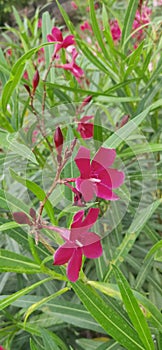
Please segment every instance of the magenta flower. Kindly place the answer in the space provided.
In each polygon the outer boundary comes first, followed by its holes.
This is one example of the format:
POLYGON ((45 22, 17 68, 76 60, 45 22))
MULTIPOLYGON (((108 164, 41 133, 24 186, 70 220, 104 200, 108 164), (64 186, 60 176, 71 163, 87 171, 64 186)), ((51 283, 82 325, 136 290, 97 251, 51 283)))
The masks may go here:
POLYGON ((81 69, 82 68, 78 66, 75 61, 77 56, 78 56, 78 53, 75 48, 72 51, 72 61, 70 63, 62 64, 55 65, 55 67, 64 69, 71 72, 75 77, 80 84, 81 81, 81 77, 82 79, 84 75, 84 71, 81 69))
POLYGON ((77 10, 78 9, 78 5, 73 1, 71 1, 71 5, 73 8, 73 9, 77 10))
POLYGON ((118 21, 114 19, 115 20, 111 20, 110 23, 110 29, 113 41, 116 42, 120 40, 121 36, 121 30, 119 26, 118 21))
POLYGON ((89 123, 89 120, 93 118, 93 116, 85 116, 81 118, 78 124, 77 130, 80 134, 83 139, 88 139, 93 137, 93 130, 94 128, 92 123, 89 123))
POLYGON ((72 224, 70 230, 62 229, 62 233, 61 235, 65 241, 65 243, 57 249, 54 255, 54 265, 62 265, 68 262, 67 271, 67 275, 69 280, 73 282, 77 281, 81 267, 82 263, 82 255, 85 255, 86 257, 91 259, 100 257, 102 254, 102 248, 99 236, 93 232, 89 232, 89 230, 96 221, 99 213, 99 209, 95 208, 90 208, 87 215, 84 219, 84 211, 82 210, 78 212, 74 215, 72 224))
POLYGON ((75 180, 77 190, 82 194, 85 201, 89 201, 93 199, 94 195, 101 198, 108 200, 116 200, 120 198, 111 190, 119 187, 123 183, 124 179, 124 173, 110 167, 113 163, 116 157, 116 153, 114 149, 110 149, 101 147, 96 154, 91 163, 90 160, 90 150, 82 146, 81 146, 75 158, 75 162, 80 172, 80 176, 77 178, 75 180))
POLYGON ((54 50, 53 57, 54 59, 56 56, 56 55, 61 48, 65 48, 65 49, 71 45, 72 45, 76 42, 74 42, 74 37, 73 35, 69 35, 67 36, 63 39, 62 33, 59 28, 55 27, 53 27, 51 32, 52 34, 47 35, 47 38, 48 42, 57 42, 57 43, 54 50))
POLYGON ((150 21, 150 17, 152 12, 152 10, 146 6, 142 6, 141 9, 136 11, 135 19, 134 20, 132 29, 135 30, 139 29, 138 30, 137 32, 133 34, 133 37, 136 38, 137 41, 139 41, 143 40, 144 36, 144 29, 140 27, 143 25, 147 25, 150 21))
POLYGON ((83 22, 80 26, 81 31, 83 31, 87 30, 92 33, 92 28, 88 21, 84 21, 86 22, 83 22))

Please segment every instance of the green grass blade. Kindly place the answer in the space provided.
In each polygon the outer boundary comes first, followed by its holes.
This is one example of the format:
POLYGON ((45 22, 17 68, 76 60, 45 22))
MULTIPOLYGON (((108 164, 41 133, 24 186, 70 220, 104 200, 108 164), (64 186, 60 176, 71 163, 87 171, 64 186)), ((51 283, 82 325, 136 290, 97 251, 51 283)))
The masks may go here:
POLYGON ((120 291, 122 296, 123 302, 130 318, 140 338, 143 343, 146 350, 154 350, 154 345, 150 331, 143 313, 139 306, 137 301, 133 294, 128 282, 125 277, 118 268, 114 265, 113 267, 117 281, 120 291))

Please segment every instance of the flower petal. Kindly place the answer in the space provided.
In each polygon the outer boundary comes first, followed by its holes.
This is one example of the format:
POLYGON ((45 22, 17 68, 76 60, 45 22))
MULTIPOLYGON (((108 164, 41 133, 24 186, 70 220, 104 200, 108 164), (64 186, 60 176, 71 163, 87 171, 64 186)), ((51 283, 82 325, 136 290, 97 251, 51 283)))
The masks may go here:
POLYGON ((110 166, 111 166, 115 159, 116 155, 116 151, 114 149, 110 149, 101 147, 96 154, 93 160, 92 161, 91 168, 92 166, 92 171, 99 171, 99 170, 104 168, 106 169, 110 166))
POLYGON ((66 242, 65 244, 59 247, 56 251, 54 255, 54 260, 53 264, 56 265, 62 265, 68 262, 69 260, 72 256, 75 250, 75 248, 67 248, 66 246, 66 242))
POLYGON ((71 228, 76 227, 80 227, 80 225, 82 222, 82 221, 84 214, 84 210, 81 210, 79 211, 75 214, 73 218, 73 222, 71 226, 71 228))
POLYGON ((82 146, 81 146, 74 160, 80 172, 82 180, 83 179, 88 179, 90 176, 90 150, 82 146))
POLYGON ((54 37, 54 41, 62 42, 63 40, 62 32, 61 32, 59 28, 55 27, 53 27, 51 33, 52 31, 52 36, 54 37))
POLYGON ((50 42, 54 42, 55 40, 53 36, 54 35, 48 34, 47 37, 47 41, 50 42))
POLYGON ((68 264, 67 271, 67 276, 70 281, 73 282, 77 281, 81 267, 82 263, 82 252, 81 248, 76 248, 68 264))
POLYGON ((89 245, 84 246, 82 249, 84 254, 87 258, 91 258, 91 259, 100 257, 102 255, 103 251, 102 246, 100 240, 96 241, 96 242, 89 245))
POLYGON ((117 200, 120 198, 117 195, 112 192, 112 190, 103 184, 102 183, 98 183, 100 184, 97 184, 97 196, 104 199, 109 200, 117 200))
POLYGON ((93 137, 93 124, 89 123, 79 123, 78 126, 77 131, 82 135, 80 136, 84 139, 87 139, 93 137))
POLYGON ((82 227, 86 227, 87 229, 88 232, 88 229, 92 227, 97 220, 98 219, 99 211, 100 211, 99 208, 90 208, 88 212, 86 217, 85 218, 82 223, 82 227))
POLYGON ((86 180, 82 180, 80 184, 80 191, 82 194, 85 201, 91 201, 93 198, 95 194, 96 196, 97 191, 97 187, 95 183, 88 179, 84 179, 86 180))
POLYGON ((107 171, 110 177, 111 183, 111 187, 113 188, 117 188, 123 184, 125 176, 123 172, 121 172, 116 169, 109 168, 107 171))
POLYGON ((63 48, 67 48, 68 46, 73 45, 75 44, 74 37, 73 35, 68 35, 63 41, 63 45, 62 46, 63 48))

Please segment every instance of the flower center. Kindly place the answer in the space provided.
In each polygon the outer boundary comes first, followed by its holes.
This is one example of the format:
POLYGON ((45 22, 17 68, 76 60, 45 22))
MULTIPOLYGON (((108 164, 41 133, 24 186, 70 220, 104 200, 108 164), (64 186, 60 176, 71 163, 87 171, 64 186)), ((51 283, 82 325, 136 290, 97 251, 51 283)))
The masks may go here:
POLYGON ((90 181, 96 183, 100 183, 102 181, 100 179, 94 178, 90 178, 90 181))
POLYGON ((83 247, 83 244, 77 240, 75 240, 75 242, 79 247, 83 247))

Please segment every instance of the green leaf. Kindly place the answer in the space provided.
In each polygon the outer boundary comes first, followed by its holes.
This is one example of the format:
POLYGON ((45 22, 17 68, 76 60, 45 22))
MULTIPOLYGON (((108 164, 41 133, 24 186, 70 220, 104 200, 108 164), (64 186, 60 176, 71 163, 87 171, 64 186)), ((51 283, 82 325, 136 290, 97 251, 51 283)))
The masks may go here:
POLYGON ((106 60, 110 60, 110 58, 105 46, 105 42, 104 44, 101 33, 96 16, 96 14, 94 4, 94 0, 89 0, 90 8, 90 13, 92 28, 98 43, 104 55, 106 60))
POLYGON ((55 350, 53 349, 59 350, 59 348, 54 340, 51 336, 50 332, 49 331, 44 329, 43 327, 41 330, 41 332, 44 346, 44 350, 55 350))
MULTIPOLYGON (((26 187, 41 201, 45 198, 46 195, 45 192, 41 189, 42 188, 33 182, 24 178, 23 178, 15 173, 11 168, 10 170, 11 176, 17 181, 22 184, 26 187)), ((47 200, 44 207, 52 223, 55 224, 54 215, 54 211, 51 202, 48 200, 47 200)))
POLYGON ((158 152, 162 151, 162 144, 155 143, 153 144, 148 143, 146 144, 138 144, 133 145, 133 148, 128 148, 122 151, 122 154, 121 152, 120 157, 124 158, 124 157, 128 158, 133 155, 133 156, 136 155, 146 153, 158 152))
POLYGON ((27 215, 29 212, 29 210, 30 208, 20 200, 17 198, 16 198, 6 191, 4 191, 0 189, 0 207, 3 208, 7 210, 16 211, 22 211, 26 213, 27 215))
POLYGON ((31 338, 30 339, 30 350, 40 350, 40 347, 37 347, 37 346, 31 338))
POLYGON ((101 297, 97 294, 95 290, 89 286, 80 281, 72 285, 72 287, 84 305, 91 314, 107 333, 112 336, 112 338, 116 340, 128 350, 137 350, 139 349, 144 350, 144 348, 134 329, 130 327, 130 325, 122 318, 120 314, 115 311, 111 306, 105 303, 101 297))
POLYGON ((104 278, 104 281, 107 281, 112 271, 112 267, 111 263, 112 261, 113 265, 118 266, 124 261, 124 259, 127 255, 131 249, 139 234, 147 222, 154 212, 162 202, 161 200, 157 200, 146 208, 142 210, 139 212, 137 212, 122 242, 119 246, 115 251, 111 261, 107 272, 104 278))
POLYGON ((39 281, 32 285, 16 292, 17 293, 14 293, 8 297, 3 299, 2 301, 1 299, 0 306, 0 310, 2 310, 9 306, 10 305, 19 298, 26 294, 30 293, 32 291, 36 288, 40 286, 42 284, 46 283, 46 282, 51 280, 53 278, 49 277, 51 278, 47 278, 43 280, 39 281))
POLYGON ((40 266, 30 259, 24 256, 7 250, 1 249, 0 250, 0 272, 8 272, 25 273, 29 274, 38 273, 40 272, 40 266))
POLYGON ((144 262, 150 259, 157 251, 162 249, 162 240, 161 240, 155 244, 150 250, 147 254, 144 260, 144 262))
MULTIPOLYGON (((162 332, 162 316, 161 312, 157 308, 149 299, 142 294, 136 291, 137 290, 132 290, 133 293, 139 304, 140 306, 141 304, 145 313, 145 317, 161 332, 162 332)), ((120 291, 118 286, 115 284, 100 282, 92 281, 88 281, 89 286, 90 285, 101 292, 117 300, 121 300, 122 299, 120 291)))
POLYGON ((25 317, 24 323, 25 321, 25 324, 28 318, 33 312, 39 308, 44 304, 49 302, 51 300, 67 292, 69 289, 70 288, 66 287, 62 289, 57 292, 56 292, 53 294, 49 295, 49 296, 42 299, 31 306, 30 306, 26 312, 25 317))
POLYGON ((121 42, 124 49, 125 52, 127 47, 129 37, 131 32, 134 19, 135 15, 138 5, 139 1, 137 0, 129 0, 128 7, 127 5, 127 10, 125 15, 123 27, 122 31, 122 35, 121 42))
POLYGON ((21 226, 17 223, 13 221, 12 222, 8 222, 1 225, 0 226, 0 230, 1 232, 4 231, 14 228, 19 227, 21 226))
POLYGON ((160 99, 147 108, 141 113, 128 122, 128 123, 118 130, 104 142, 102 146, 104 147, 117 148, 121 143, 127 139, 127 138, 140 124, 147 116, 149 112, 155 109, 160 107, 162 104, 162 99, 160 99))
POLYGON ((50 45, 52 43, 47 43, 45 44, 40 45, 37 47, 33 48, 26 53, 18 59, 14 65, 11 70, 10 79, 9 79, 4 87, 2 95, 2 109, 5 114, 6 112, 7 105, 14 90, 18 84, 21 78, 23 71, 25 67, 26 62, 42 47, 46 45, 50 45))
MULTIPOLYGON (((48 13, 47 11, 43 13, 42 18, 42 40, 45 44, 47 41, 47 35, 51 33, 52 25, 52 23, 49 12, 48 13)), ((50 46, 45 46, 44 51, 45 49, 45 63, 46 69, 48 69, 50 62, 54 49, 54 44, 50 46)), ((47 78, 50 82, 54 81, 55 76, 54 72, 54 68, 51 68, 47 78)))
POLYGON ((114 265, 113 267, 114 271, 120 290, 122 296, 123 302, 128 313, 129 317, 133 324, 140 338, 144 345, 146 350, 154 350, 154 345, 150 331, 143 313, 140 308, 136 299, 133 294, 128 282, 124 276, 118 268, 114 265))

